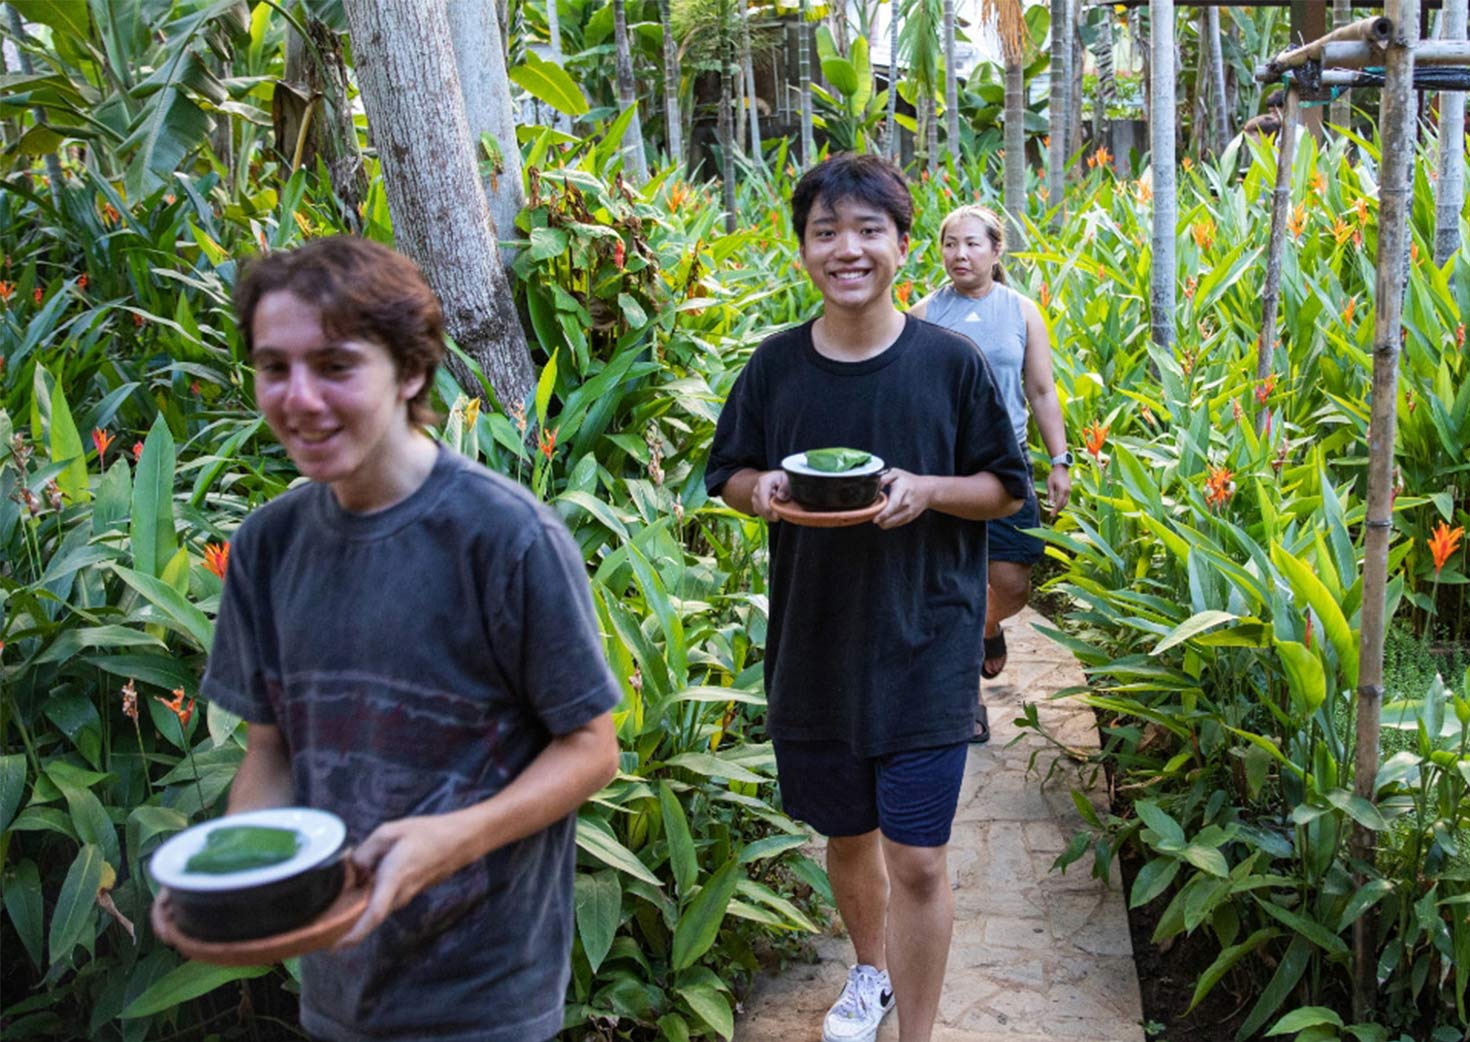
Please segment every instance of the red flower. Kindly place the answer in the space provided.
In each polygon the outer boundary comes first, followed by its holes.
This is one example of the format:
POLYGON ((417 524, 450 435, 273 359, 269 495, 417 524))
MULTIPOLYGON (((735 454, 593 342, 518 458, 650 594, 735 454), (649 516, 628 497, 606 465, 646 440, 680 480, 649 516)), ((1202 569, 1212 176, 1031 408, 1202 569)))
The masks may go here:
POLYGON ((13 283, 6 281, 0 281, 0 301, 8 304, 14 293, 15 287, 13 283))
POLYGON ((76 281, 76 285, 79 290, 85 290, 88 284, 88 275, 84 273, 78 277, 76 281))
POLYGON ((203 550, 203 566, 223 581, 226 574, 230 550, 230 545, 228 541, 222 544, 216 543, 207 543, 203 550))
POLYGON ((1084 447, 1096 460, 1100 460, 1102 448, 1106 440, 1110 427, 1097 421, 1094 421, 1083 429, 1084 447))
POLYGON ((911 280, 907 280, 896 287, 896 294, 901 306, 907 307, 913 290, 913 284, 911 280))
POLYGON ((1464 533, 1464 527, 1458 526, 1452 529, 1444 522, 1440 520, 1428 542, 1437 576, 1450 557, 1456 550, 1464 533))
POLYGON ((1258 386, 1255 390, 1255 395, 1259 404, 1264 405, 1275 388, 1277 378, 1275 373, 1269 373, 1261 386, 1258 386))
POLYGON ((201 386, 199 381, 196 379, 191 382, 189 388, 191 394, 197 397, 201 395, 201 386))
POLYGON ((542 430, 540 434, 539 445, 538 447, 543 456, 549 461, 553 458, 559 427, 550 431, 542 430))
POLYGON ((145 320, 142 314, 135 312, 131 315, 134 326, 141 328, 144 324, 145 320))
POLYGON ((132 454, 135 462, 141 461, 140 460, 144 450, 144 443, 141 441, 136 441, 132 447, 132 454))
POLYGON ((1313 643, 1313 618, 1309 611, 1306 619, 1305 634, 1305 646, 1310 649, 1313 643))
POLYGON ((102 429, 98 428, 91 431, 91 438, 98 454, 99 462, 104 458, 107 450, 114 440, 114 436, 102 429))
POLYGON ((1224 467, 1220 466, 1211 468, 1205 483, 1205 500, 1213 508, 1222 508, 1234 494, 1235 488, 1230 471, 1224 467))
POLYGON ((625 245, 620 237, 615 244, 613 257, 615 265, 619 270, 624 270, 625 254, 625 245))
POLYGON ((40 287, 36 287, 33 291, 33 302, 38 305, 41 304, 44 298, 44 290, 40 287))
POLYGON ((184 705, 185 693, 182 688, 172 690, 173 699, 169 700, 155 695, 155 700, 173 712, 178 719, 182 730, 187 728, 195 708, 195 699, 189 698, 187 706, 184 705))

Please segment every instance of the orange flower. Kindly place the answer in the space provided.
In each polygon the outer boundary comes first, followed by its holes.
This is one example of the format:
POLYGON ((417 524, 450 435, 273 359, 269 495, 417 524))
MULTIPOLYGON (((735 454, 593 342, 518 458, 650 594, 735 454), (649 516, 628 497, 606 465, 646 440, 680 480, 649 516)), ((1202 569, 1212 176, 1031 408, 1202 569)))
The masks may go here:
POLYGON ((542 430, 540 434, 539 445, 538 447, 543 456, 549 461, 553 458, 559 427, 550 431, 542 430))
POLYGON ((119 211, 108 202, 103 201, 101 208, 101 212, 104 222, 108 224, 116 224, 120 219, 119 211))
POLYGON ((1102 449, 1108 434, 1110 426, 1095 420, 1083 429, 1084 448, 1100 462, 1102 449))
POLYGON ((1048 281, 1042 281, 1038 296, 1040 305, 1043 309, 1048 308, 1051 301, 1051 293, 1048 281))
POLYGON ((1411 242, 1410 252, 1411 262, 1417 263, 1419 256, 1419 248, 1417 242, 1411 242))
POLYGON ((1110 151, 1105 147, 1100 147, 1086 159, 1088 169, 1095 169, 1100 168, 1107 169, 1112 163, 1113 157, 1110 151))
POLYGON ((1452 529, 1444 522, 1440 520, 1431 537, 1427 542, 1434 562, 1436 578, 1450 557, 1458 548, 1460 541, 1464 534, 1464 527, 1458 526, 1452 529))
POLYGON ((207 543, 203 550, 203 564, 206 569, 223 581, 227 571, 230 549, 230 545, 227 540, 224 544, 214 543, 207 543))
POLYGON ((8 304, 14 293, 15 287, 13 283, 5 281, 0 281, 0 302, 4 302, 8 304))
POLYGON ((1457 347, 1464 349, 1466 334, 1466 327, 1464 323, 1461 323, 1457 326, 1455 335, 1457 347))
POLYGON ((76 285, 79 290, 85 290, 88 284, 88 275, 84 273, 78 277, 76 281, 76 285))
POLYGON ((192 717, 195 707, 195 699, 189 698, 187 706, 184 705, 185 693, 183 688, 174 689, 172 693, 174 697, 170 700, 154 695, 156 701, 168 708, 179 720, 181 731, 187 728, 192 717))
POLYGON ((1042 140, 1043 147, 1049 150, 1051 138, 1050 135, 1045 135, 1042 140))
POLYGON ((1191 224, 1191 232, 1197 247, 1202 250, 1210 248, 1216 237, 1216 226, 1212 219, 1206 216, 1203 220, 1191 224))
POLYGON ((1151 180, 1140 178, 1136 185, 1136 197, 1138 202, 1143 203, 1147 203, 1151 202, 1153 195, 1151 180))
POLYGON ((142 314, 134 312, 131 315, 134 326, 141 328, 144 324, 144 318, 142 314))
POLYGON ((1309 181, 1309 185, 1313 193, 1319 196, 1324 195, 1326 188, 1325 178, 1320 170, 1313 173, 1309 181))
POLYGON ((1299 203, 1294 208, 1292 214, 1288 217, 1287 229, 1293 238, 1299 238, 1305 226, 1306 220, 1306 208, 1304 203, 1299 203))
POLYGON ((139 461, 144 450, 144 442, 140 440, 141 441, 135 441, 131 451, 135 462, 139 461))
POLYGON ((1211 507, 1217 509, 1222 508, 1230 499, 1233 495, 1235 490, 1231 472, 1223 466, 1211 467, 1204 486, 1206 503, 1211 507))
POLYGON ((1192 169, 1193 163, 1192 159, 1186 155, 1181 161, 1181 166, 1186 173, 1192 169))
POLYGON ((901 306, 907 307, 912 294, 913 284, 911 280, 908 280, 896 286, 895 292, 901 306))
POLYGON ((1259 387, 1255 388, 1255 395, 1258 403, 1264 405, 1275 388, 1277 378, 1275 373, 1270 373, 1259 387))
POLYGON ((1354 228, 1340 217, 1334 217, 1333 222, 1332 233, 1336 244, 1341 245, 1345 243, 1353 234, 1354 228))
POLYGON ((91 438, 97 451, 100 462, 105 456, 107 450, 114 440, 114 436, 102 429, 96 428, 91 433, 91 438))
POLYGON ((189 389, 191 394, 196 397, 201 396, 201 383, 196 379, 190 382, 189 389))
POLYGON ((1366 224, 1369 217, 1367 200, 1363 197, 1359 197, 1354 202, 1354 209, 1356 212, 1359 225, 1366 224))
POLYGON ((1234 420, 1238 423, 1242 420, 1243 413, 1240 404, 1238 400, 1232 400, 1232 412, 1234 420))
POLYGON ((33 302, 38 305, 41 304, 44 298, 44 290, 38 286, 33 291, 33 302))
POLYGON ((1313 617, 1309 611, 1306 619, 1304 643, 1309 650, 1313 643, 1313 617))
POLYGON ((1356 308, 1356 296, 1352 296, 1348 300, 1343 309, 1342 314, 1342 321, 1344 325, 1350 324, 1354 316, 1356 308))
POLYGON ((1183 292, 1186 299, 1192 300, 1197 289, 1198 279, 1193 276, 1189 276, 1186 281, 1183 292))
POLYGON ((671 210, 678 210, 689 196, 689 189, 687 185, 681 182, 677 182, 671 188, 669 192, 669 202, 671 210))

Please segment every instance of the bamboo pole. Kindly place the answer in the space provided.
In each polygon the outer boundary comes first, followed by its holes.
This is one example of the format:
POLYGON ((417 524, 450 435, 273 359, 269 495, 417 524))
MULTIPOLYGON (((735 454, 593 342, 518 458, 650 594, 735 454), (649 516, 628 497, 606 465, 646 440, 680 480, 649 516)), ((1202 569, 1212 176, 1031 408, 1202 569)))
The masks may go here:
MULTIPOLYGON (((1300 113, 1298 85, 1291 83, 1288 87, 1285 107, 1279 133, 1277 166, 1272 203, 1265 284, 1262 293, 1263 306, 1261 328, 1258 339, 1256 377, 1258 384, 1268 376, 1274 345, 1282 259, 1291 204, 1291 174, 1294 157, 1296 129, 1300 113)), ((1261 404, 1257 410, 1256 425, 1258 433, 1263 430, 1269 407, 1261 404)))
MULTIPOLYGON (((1417 0, 1388 0, 1384 11, 1396 27, 1385 57, 1386 83, 1381 95, 1379 126, 1382 137, 1375 289, 1373 369, 1363 573, 1359 671, 1356 706, 1355 789, 1357 796, 1373 802, 1379 759, 1380 720, 1383 695, 1383 652, 1386 617, 1387 562, 1392 521, 1392 474, 1396 428, 1398 358, 1402 331, 1402 309, 1416 123, 1411 89, 1418 21, 1417 0)), ((1365 1020, 1374 1012, 1377 987, 1375 916, 1371 910, 1353 923, 1354 1019, 1365 1020)), ((1371 866, 1375 852, 1373 832, 1355 824, 1349 849, 1355 862, 1371 866)), ((1356 872, 1355 882, 1364 883, 1364 873, 1356 872)))
MULTIPOLYGON (((1470 67, 1437 67, 1415 68, 1413 80, 1413 89, 1418 92, 1437 92, 1441 93, 1470 91, 1470 67)), ((1341 69, 1327 69, 1321 73, 1321 82, 1324 87, 1341 86, 1356 88, 1382 88, 1386 79, 1382 72, 1376 71, 1341 69)))
POLYGON ((1280 70, 1297 67, 1309 61, 1323 60, 1323 51, 1327 44, 1345 42, 1361 42, 1385 46, 1392 29, 1389 19, 1379 16, 1359 20, 1336 29, 1313 41, 1279 54, 1267 63, 1268 68, 1280 70))
MULTIPOLYGON (((1381 67, 1384 63, 1384 51, 1372 44, 1357 42, 1337 42, 1324 45, 1320 61, 1324 67, 1346 68, 1381 67)), ((1440 41, 1421 42, 1415 49, 1415 63, 1416 67, 1470 65, 1470 41, 1440 41)), ((1286 69, 1277 67, 1274 62, 1257 65, 1254 78, 1261 82, 1273 82, 1281 79, 1286 69)))
MULTIPOLYGON (((1351 94, 1347 90, 1332 99, 1329 111, 1329 123, 1345 129, 1349 129, 1351 118, 1351 94)), ((1341 28, 1351 23, 1352 19, 1351 0, 1332 0, 1332 19, 1334 28, 1341 28)))
POLYGON ((1210 7, 1206 9, 1205 29, 1207 38, 1206 43, 1209 55, 1209 100, 1215 137, 1213 151, 1216 156, 1224 151, 1232 135, 1230 113, 1227 100, 1225 80, 1226 67, 1223 58, 1219 13, 1217 8, 1210 7))
MULTIPOLYGON (((1460 248, 1460 223, 1465 195, 1464 130, 1466 97, 1463 90, 1447 90, 1440 96, 1438 177, 1436 183, 1436 220, 1434 244, 1434 263, 1440 266, 1460 248)), ((1442 42, 1464 41, 1467 34, 1467 0, 1447 0, 1442 17, 1442 42)))
POLYGON ((1152 218, 1150 288, 1150 321, 1152 342, 1166 351, 1173 350, 1177 273, 1175 257, 1177 211, 1175 165, 1176 135, 1175 34, 1173 0, 1150 0, 1151 65, 1150 128, 1151 136, 1152 218))

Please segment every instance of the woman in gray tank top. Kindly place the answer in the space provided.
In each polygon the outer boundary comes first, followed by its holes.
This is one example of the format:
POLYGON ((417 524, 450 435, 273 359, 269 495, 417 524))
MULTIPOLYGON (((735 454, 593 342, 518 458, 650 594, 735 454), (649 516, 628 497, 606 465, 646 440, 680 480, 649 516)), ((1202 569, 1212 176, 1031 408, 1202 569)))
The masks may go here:
MULTIPOLYGON (((1053 375, 1048 331, 1036 304, 1007 285, 1000 261, 1006 245, 1001 219, 988 208, 968 204, 950 212, 940 227, 943 264, 951 281, 913 307, 911 314, 966 336, 976 344, 989 363, 1016 432, 1018 445, 1027 446, 1028 413, 1034 416, 1052 465, 1046 482, 1049 513, 1054 518, 1071 496, 1070 456, 1053 375)), ((1032 566, 1043 556, 1044 543, 1021 530, 1040 526, 1039 506, 1033 492, 1023 509, 1007 518, 990 521, 987 613, 982 676, 992 680, 1005 668, 1007 651, 1001 622, 1020 611, 1029 598, 1032 566)), ((984 742, 990 735, 983 700, 977 706, 975 742, 984 742)))

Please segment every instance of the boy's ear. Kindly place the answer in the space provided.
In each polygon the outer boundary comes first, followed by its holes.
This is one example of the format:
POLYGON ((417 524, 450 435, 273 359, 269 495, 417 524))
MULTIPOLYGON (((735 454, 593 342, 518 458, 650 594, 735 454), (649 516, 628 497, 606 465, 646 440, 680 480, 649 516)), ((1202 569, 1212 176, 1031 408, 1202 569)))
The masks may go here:
POLYGON ((404 402, 411 401, 424 387, 427 381, 427 375, 422 371, 402 376, 399 382, 399 399, 404 402))
POLYGON ((908 255, 910 244, 910 233, 903 233, 899 238, 900 263, 906 259, 908 255))

